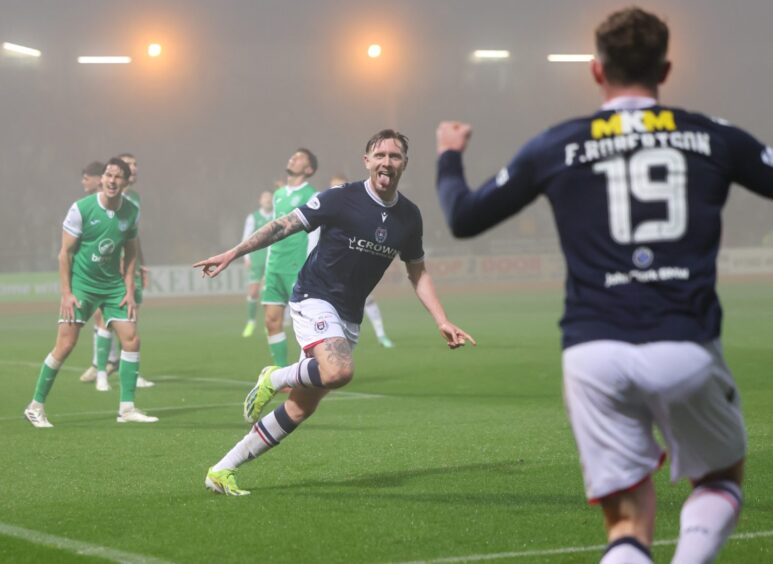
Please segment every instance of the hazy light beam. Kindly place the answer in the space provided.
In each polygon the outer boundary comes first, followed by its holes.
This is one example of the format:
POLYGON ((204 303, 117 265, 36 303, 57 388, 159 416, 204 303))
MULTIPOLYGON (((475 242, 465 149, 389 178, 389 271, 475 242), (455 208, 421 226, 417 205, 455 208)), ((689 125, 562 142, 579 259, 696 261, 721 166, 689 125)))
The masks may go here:
POLYGON ((549 54, 546 59, 550 62, 588 62, 594 59, 594 55, 590 54, 549 54))
POLYGON ((36 49, 8 42, 4 42, 2 45, 5 50, 19 54, 34 57, 41 57, 41 51, 36 49))
POLYGON ((79 56, 77 60, 81 64, 128 64, 132 62, 131 57, 125 56, 79 56))
POLYGON ((510 58, 510 52, 507 50, 475 50, 472 55, 473 59, 478 61, 487 60, 504 60, 510 58))

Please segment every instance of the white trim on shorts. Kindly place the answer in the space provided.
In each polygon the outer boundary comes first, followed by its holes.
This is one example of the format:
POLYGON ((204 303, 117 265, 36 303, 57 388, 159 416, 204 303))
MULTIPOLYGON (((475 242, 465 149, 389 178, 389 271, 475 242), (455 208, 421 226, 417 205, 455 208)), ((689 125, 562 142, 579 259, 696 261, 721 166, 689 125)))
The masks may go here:
POLYGON ((331 338, 346 338, 353 349, 359 339, 360 325, 341 319, 335 307, 328 302, 320 299, 310 298, 297 302, 290 302, 289 305, 293 322, 293 328, 297 341, 303 350, 306 351, 325 340, 331 338))
POLYGON ((730 467, 744 457, 746 450, 746 434, 736 386, 722 356, 721 347, 718 341, 702 345, 697 343, 665 341, 637 345, 618 341, 602 340, 583 343, 568 348, 563 351, 564 400, 580 455, 587 498, 592 502, 617 492, 635 487, 660 466, 664 452, 654 437, 654 426, 661 431, 671 458, 671 480, 683 478, 698 479, 711 472, 730 467))

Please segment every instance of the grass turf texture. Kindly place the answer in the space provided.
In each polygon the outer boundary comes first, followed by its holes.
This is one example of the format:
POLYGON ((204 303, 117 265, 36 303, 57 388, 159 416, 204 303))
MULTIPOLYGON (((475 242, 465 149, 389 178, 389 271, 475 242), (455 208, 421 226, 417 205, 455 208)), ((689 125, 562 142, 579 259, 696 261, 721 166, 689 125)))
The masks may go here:
MULTIPOLYGON (((207 562, 393 562, 604 545, 600 510, 586 505, 574 443, 562 408, 558 321, 562 304, 559 290, 521 290, 493 295, 446 294, 444 302, 452 319, 479 339, 478 349, 447 350, 420 304, 410 296, 379 300, 395 350, 380 349, 366 320, 355 356, 356 376, 352 384, 327 398, 313 418, 266 456, 241 468, 237 482, 253 494, 239 499, 213 495, 202 487, 206 468, 218 460, 248 429, 241 419, 241 401, 269 356, 263 335, 242 340, 244 303, 170 302, 143 307, 141 373, 159 385, 138 392, 137 405, 162 419, 156 425, 118 425, 115 420, 118 398, 118 379, 111 377, 112 392, 100 393, 77 380, 91 356, 91 326, 57 378, 46 408, 55 429, 33 429, 20 415, 32 393, 39 366, 53 343, 56 304, 4 311, 0 325, 0 368, 3 374, 0 401, 0 450, 3 459, 0 491, 0 562, 97 562, 101 558, 2 533, 5 525, 138 555, 138 561, 207 562)), ((746 503, 736 534, 773 531, 771 441, 773 292, 763 283, 722 286, 726 314, 724 336, 726 356, 740 387, 749 433, 746 503)), ((688 492, 687 484, 669 485, 665 468, 656 475, 659 503, 656 539, 667 541, 677 536, 680 504, 688 492)), ((773 553, 773 536, 729 541, 719 562, 767 561, 773 553)), ((520 562, 596 562, 601 551, 502 558, 520 562)), ((652 550, 656 561, 668 561, 674 546, 667 543, 652 550)))

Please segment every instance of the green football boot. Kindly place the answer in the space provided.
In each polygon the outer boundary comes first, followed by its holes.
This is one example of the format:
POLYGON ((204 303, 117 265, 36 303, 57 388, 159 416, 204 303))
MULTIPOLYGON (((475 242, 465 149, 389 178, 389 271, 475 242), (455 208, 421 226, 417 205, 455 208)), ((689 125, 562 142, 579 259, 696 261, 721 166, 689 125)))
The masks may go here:
POLYGON ((273 372, 281 367, 278 366, 267 366, 262 369, 256 384, 247 395, 244 401, 243 408, 243 414, 246 421, 253 424, 258 421, 263 409, 270 401, 275 396, 276 392, 272 386, 270 377, 273 372))
POLYGON ((210 467, 205 480, 205 487, 216 493, 223 494, 229 496, 237 496, 250 495, 250 491, 240 489, 236 483, 235 478, 236 469, 226 469, 218 471, 214 471, 210 467))

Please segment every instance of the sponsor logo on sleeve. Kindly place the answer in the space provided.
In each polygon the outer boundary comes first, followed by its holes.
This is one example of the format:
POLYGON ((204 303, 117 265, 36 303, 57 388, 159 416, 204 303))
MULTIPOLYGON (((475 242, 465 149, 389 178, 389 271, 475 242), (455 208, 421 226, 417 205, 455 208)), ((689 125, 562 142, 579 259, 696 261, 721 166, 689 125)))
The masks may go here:
POLYGON ((509 172, 507 167, 503 167, 498 173, 495 180, 497 187, 501 187, 507 183, 509 179, 509 172))
POLYGON ((770 146, 766 146, 764 150, 762 151, 761 155, 761 159, 763 163, 769 166, 773 167, 773 150, 770 146))

